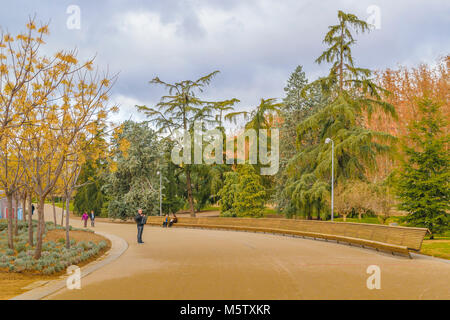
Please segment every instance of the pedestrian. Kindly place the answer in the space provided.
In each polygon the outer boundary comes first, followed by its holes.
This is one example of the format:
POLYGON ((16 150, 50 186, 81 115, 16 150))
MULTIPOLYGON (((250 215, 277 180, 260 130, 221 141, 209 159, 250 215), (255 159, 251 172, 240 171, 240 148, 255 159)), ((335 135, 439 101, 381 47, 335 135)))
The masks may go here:
POLYGON ((144 226, 146 224, 147 218, 143 213, 142 209, 139 209, 138 211, 138 215, 135 216, 135 221, 137 224, 137 240, 138 244, 143 244, 142 237, 144 226))
POLYGON ((164 218, 162 227, 167 227, 168 225, 168 219, 169 217, 167 213, 164 218))
POLYGON ((35 209, 35 208, 34 204, 32 204, 31 209, 31 213, 33 216, 35 209))
POLYGON ((84 226, 86 229, 87 225, 87 222, 89 218, 87 213, 85 211, 82 216, 82 221, 84 222, 84 226))
POLYGON ((91 212, 89 216, 89 217, 91 221, 91 227, 95 227, 95 217, 94 210, 91 210, 91 212))

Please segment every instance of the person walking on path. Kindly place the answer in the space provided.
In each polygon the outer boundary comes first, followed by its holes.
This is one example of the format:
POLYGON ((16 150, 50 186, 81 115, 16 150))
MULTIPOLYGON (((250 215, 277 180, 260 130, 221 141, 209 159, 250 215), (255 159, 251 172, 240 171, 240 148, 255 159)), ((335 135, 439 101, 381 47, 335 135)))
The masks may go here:
POLYGON ((168 222, 169 216, 170 215, 166 214, 163 221, 163 227, 167 227, 168 226, 168 222))
POLYGON ((91 210, 91 214, 90 212, 89 217, 91 221, 91 227, 95 227, 95 215, 93 210, 91 210))
POLYGON ((88 219, 89 218, 87 213, 85 211, 82 216, 82 221, 84 222, 84 226, 85 228, 87 227, 87 223, 88 219))
POLYGON ((144 226, 146 224, 147 218, 143 213, 141 208, 138 210, 138 214, 135 218, 135 220, 137 224, 137 240, 138 244, 143 244, 142 237, 144 226))

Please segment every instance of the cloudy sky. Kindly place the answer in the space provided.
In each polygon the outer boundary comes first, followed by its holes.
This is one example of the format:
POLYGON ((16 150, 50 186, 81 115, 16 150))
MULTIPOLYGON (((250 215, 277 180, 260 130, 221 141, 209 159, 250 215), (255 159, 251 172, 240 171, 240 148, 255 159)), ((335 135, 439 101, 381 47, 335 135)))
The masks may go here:
POLYGON ((326 73, 327 65, 318 66, 314 61, 324 49, 322 40, 328 26, 337 22, 337 9, 353 13, 363 19, 373 18, 376 12, 368 10, 373 4, 379 8, 379 28, 370 33, 358 37, 358 43, 354 50, 357 65, 377 69, 435 61, 439 56, 450 53, 450 0, 322 0, 140 0, 80 1, 72 0, 21 0, 3 1, 0 13, 0 25, 2 29, 14 33, 23 30, 29 15, 36 15, 38 21, 50 22, 50 34, 45 50, 49 55, 60 49, 78 48, 80 58, 86 58, 96 55, 97 64, 113 73, 121 72, 112 93, 112 101, 120 105, 120 114, 113 116, 119 119, 142 119, 133 106, 137 104, 155 104, 163 92, 147 83, 155 76, 170 82, 197 78, 215 70, 221 71, 206 94, 208 98, 218 99, 237 98, 242 101, 237 108, 248 110, 257 104, 260 98, 283 98, 283 89, 290 74, 298 64, 302 64, 310 80, 326 73), (80 29, 74 29, 67 26, 76 26, 74 11, 69 10, 74 4, 80 9, 80 29))

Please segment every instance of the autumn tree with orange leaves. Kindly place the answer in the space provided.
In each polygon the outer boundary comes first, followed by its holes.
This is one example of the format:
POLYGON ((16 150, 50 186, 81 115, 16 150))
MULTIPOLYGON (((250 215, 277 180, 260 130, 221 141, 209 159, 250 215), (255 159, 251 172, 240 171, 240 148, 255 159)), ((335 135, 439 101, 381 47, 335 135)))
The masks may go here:
MULTIPOLYGON (((38 215, 37 239, 34 258, 40 258, 42 247, 42 238, 45 231, 44 214, 44 203, 55 187, 62 172, 81 166, 86 151, 98 135, 105 129, 107 113, 116 109, 108 105, 108 95, 115 78, 93 69, 93 60, 79 63, 76 51, 59 51, 51 58, 40 54, 39 50, 44 42, 43 37, 48 34, 48 25, 42 25, 38 29, 34 20, 30 20, 27 26, 27 32, 14 37, 8 34, 3 36, 1 44, 3 45, 1 71, 1 94, 0 145, 1 152, 0 183, 7 196, 15 191, 24 176, 38 202, 37 210, 38 215), (75 163, 75 166, 67 166, 68 162, 75 163)), ((10 247, 13 245, 11 236, 10 247)))

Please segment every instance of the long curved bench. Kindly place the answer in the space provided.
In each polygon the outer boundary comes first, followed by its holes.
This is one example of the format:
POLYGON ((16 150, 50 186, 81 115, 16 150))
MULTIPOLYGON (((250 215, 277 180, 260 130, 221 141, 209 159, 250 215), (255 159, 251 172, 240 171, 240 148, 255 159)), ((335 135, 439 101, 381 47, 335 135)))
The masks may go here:
MULTIPOLYGON (((181 217, 173 227, 182 227, 231 230, 270 233, 330 240, 374 248, 377 250, 382 250, 409 255, 410 251, 420 251, 423 240, 428 230, 425 228, 417 228, 371 224, 304 220, 291 219, 253 218, 233 218, 215 217, 203 218, 181 217)), ((150 216, 146 224, 161 226, 164 218, 157 216, 150 216)))

